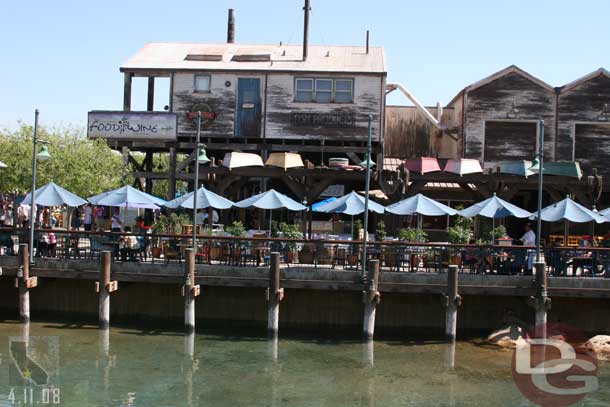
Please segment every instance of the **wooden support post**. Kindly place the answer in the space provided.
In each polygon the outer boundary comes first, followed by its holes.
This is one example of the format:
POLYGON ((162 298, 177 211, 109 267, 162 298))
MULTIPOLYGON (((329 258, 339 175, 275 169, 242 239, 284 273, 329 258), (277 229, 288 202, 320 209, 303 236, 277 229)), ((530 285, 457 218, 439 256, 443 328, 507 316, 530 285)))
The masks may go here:
POLYGON ((96 290, 99 294, 98 321, 100 329, 108 329, 110 320, 110 293, 116 291, 118 288, 118 281, 111 281, 111 269, 112 255, 110 251, 102 251, 101 256, 102 264, 100 269, 99 280, 96 284, 96 290))
POLYGON ((195 284, 195 253, 192 247, 185 250, 185 262, 184 271, 185 283, 182 289, 182 293, 185 299, 185 317, 184 321, 185 325, 185 331, 187 334, 194 333, 195 329, 195 297, 199 296, 200 292, 200 286, 195 284))
POLYGON ((379 274, 380 270, 379 265, 379 260, 371 260, 368 262, 367 275, 367 286, 365 291, 363 291, 364 312, 363 327, 363 335, 365 339, 369 340, 373 338, 375 325, 376 306, 380 301, 380 294, 378 290, 379 274))
POLYGON ((174 200, 176 193, 176 178, 177 156, 177 152, 175 147, 170 147, 169 152, 169 159, 168 182, 168 200, 174 200))
POLYGON ((276 252, 270 253, 269 287, 267 290, 268 312, 268 333, 271 337, 278 335, 279 319, 279 305, 284 297, 284 292, 283 288, 280 288, 280 254, 276 252))
MULTIPOLYGON (((146 153, 145 164, 146 172, 150 174, 153 170, 154 152, 151 150, 147 150, 146 153)), ((146 177, 145 180, 145 192, 152 195, 153 185, 154 180, 150 177, 146 177)))
POLYGON ((30 321, 30 308, 29 289, 37 286, 37 277, 30 277, 29 251, 28 244, 19 244, 19 257, 20 271, 15 283, 16 286, 19 290, 19 302, 20 318, 22 322, 27 323, 30 321))
POLYGON ((147 101, 147 111, 154 111, 154 96, 155 82, 155 78, 153 77, 148 77, 147 101))
POLYGON ((133 74, 125 71, 124 76, 124 89, 123 106, 123 110, 126 111, 130 111, 131 109, 131 102, 132 86, 132 82, 133 74))
POLYGON ((446 338, 450 340, 455 340, 457 329, 457 310, 461 303, 461 298, 458 292, 458 265, 450 265, 448 271, 446 302, 446 324, 445 328, 446 338))

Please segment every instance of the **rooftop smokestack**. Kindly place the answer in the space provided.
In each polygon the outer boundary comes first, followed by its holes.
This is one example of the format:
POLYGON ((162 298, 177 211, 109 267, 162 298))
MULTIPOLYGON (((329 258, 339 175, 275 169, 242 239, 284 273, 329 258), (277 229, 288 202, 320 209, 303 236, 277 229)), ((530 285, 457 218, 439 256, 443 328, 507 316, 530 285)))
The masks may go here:
POLYGON ((305 0, 305 4, 303 8, 304 12, 304 23, 303 46, 303 60, 304 62, 307 58, 308 52, 308 45, 309 23, 309 16, 311 8, 310 5, 310 0, 305 0))
POLYGON ((366 33, 366 54, 369 54, 369 43, 370 37, 369 30, 367 30, 366 33))
POLYGON ((227 38, 227 43, 234 43, 235 41, 235 24, 234 9, 229 9, 228 12, 228 17, 227 38))

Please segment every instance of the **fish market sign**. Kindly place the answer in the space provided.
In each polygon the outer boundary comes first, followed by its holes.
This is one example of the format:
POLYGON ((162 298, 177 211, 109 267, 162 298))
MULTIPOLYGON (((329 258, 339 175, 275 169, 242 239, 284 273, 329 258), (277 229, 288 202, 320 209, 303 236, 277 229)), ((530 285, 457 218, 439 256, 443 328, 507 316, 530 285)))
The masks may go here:
POLYGON ((176 140, 177 124, 177 114, 170 113, 142 112, 92 111, 88 113, 88 117, 87 134, 89 138, 121 139, 126 140, 176 140))

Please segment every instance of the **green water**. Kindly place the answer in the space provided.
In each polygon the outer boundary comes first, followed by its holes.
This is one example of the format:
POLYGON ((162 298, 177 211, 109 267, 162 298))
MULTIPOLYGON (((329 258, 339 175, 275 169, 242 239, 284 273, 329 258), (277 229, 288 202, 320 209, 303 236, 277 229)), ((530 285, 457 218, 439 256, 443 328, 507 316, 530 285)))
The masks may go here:
MULTIPOLYGON (((511 352, 467 342, 458 342, 455 347, 454 367, 450 365, 451 348, 447 344, 403 341, 376 341, 372 347, 351 340, 279 339, 276 343, 263 337, 197 334, 193 341, 179 333, 114 327, 107 338, 97 328, 47 323, 31 323, 29 329, 28 371, 36 372, 34 362, 49 376, 50 384, 30 387, 33 393, 24 393, 23 379, 12 366, 21 354, 9 346, 11 340, 19 342, 24 331, 20 323, 0 323, 0 401, 0 405, 24 405, 25 401, 38 405, 82 406, 416 406, 505 406, 532 405, 523 398, 513 383, 510 371, 511 352)), ((601 365, 600 389, 585 400, 582 405, 608 405, 610 401, 610 367, 601 365)))

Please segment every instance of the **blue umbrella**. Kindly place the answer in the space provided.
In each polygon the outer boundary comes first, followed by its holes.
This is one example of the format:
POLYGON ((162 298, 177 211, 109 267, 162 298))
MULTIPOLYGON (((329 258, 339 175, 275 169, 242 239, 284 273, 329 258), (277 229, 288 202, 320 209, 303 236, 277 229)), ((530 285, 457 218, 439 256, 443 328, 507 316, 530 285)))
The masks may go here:
POLYGON ((427 216, 437 216, 448 215, 452 216, 457 214, 456 210, 448 206, 427 197, 421 194, 417 194, 386 207, 386 211, 398 215, 408 215, 417 214, 427 216))
MULTIPOLYGON (((541 220, 551 222, 562 220, 565 220, 573 222, 580 223, 595 221, 597 223, 602 223, 608 220, 603 216, 581 205, 569 198, 568 198, 544 208, 541 212, 541 220)), ((536 218, 536 213, 531 218, 536 218)))
MULTIPOLYGON (((317 208, 317 212, 334 213, 341 213, 354 216, 364 212, 365 202, 365 198, 353 191, 352 192, 326 204, 322 205, 317 208)), ((368 210, 381 214, 385 212, 385 207, 369 199, 368 210)))
MULTIPOLYGON (((72 207, 76 207, 81 206, 87 203, 87 201, 83 199, 52 182, 51 182, 35 190, 35 201, 37 205, 46 206, 55 206, 66 205, 72 207)), ((31 205, 32 198, 29 192, 23 199, 21 203, 24 204, 31 205)))
MULTIPOLYGON (((205 209, 211 207, 217 209, 227 209, 233 206, 233 202, 219 195, 214 193, 203 187, 198 189, 197 202, 198 209, 205 209)), ((166 207, 174 209, 180 207, 189 209, 193 209, 194 201, 192 191, 164 204, 166 207)))
POLYGON ((261 193, 236 203, 234 205, 240 208, 246 208, 255 207, 261 209, 267 209, 271 210, 276 209, 285 208, 292 211, 302 211, 307 209, 307 207, 283 194, 279 193, 273 189, 262 193, 261 193))
MULTIPOLYGON (((292 199, 272 189, 271 190, 264 192, 238 202, 234 204, 236 207, 245 208, 255 207, 261 209, 268 209, 271 211, 275 209, 285 208, 292 211, 302 211, 307 209, 307 207, 292 199)), ((269 229, 271 234, 272 212, 270 212, 269 221, 269 229)))
POLYGON ((311 210, 314 212, 319 212, 319 208, 324 205, 331 202, 335 201, 338 199, 335 197, 331 197, 322 201, 315 203, 311 205, 311 210))
POLYGON ((110 191, 88 198, 88 201, 95 205, 132 208, 159 209, 160 206, 166 204, 165 200, 158 198, 154 196, 138 190, 130 186, 126 186, 110 191))
POLYGON ((527 218, 532 216, 532 213, 518 207, 498 197, 494 194, 491 198, 473 205, 459 212, 459 215, 466 217, 482 216, 495 219, 498 218, 502 218, 512 216, 519 218, 527 218))

